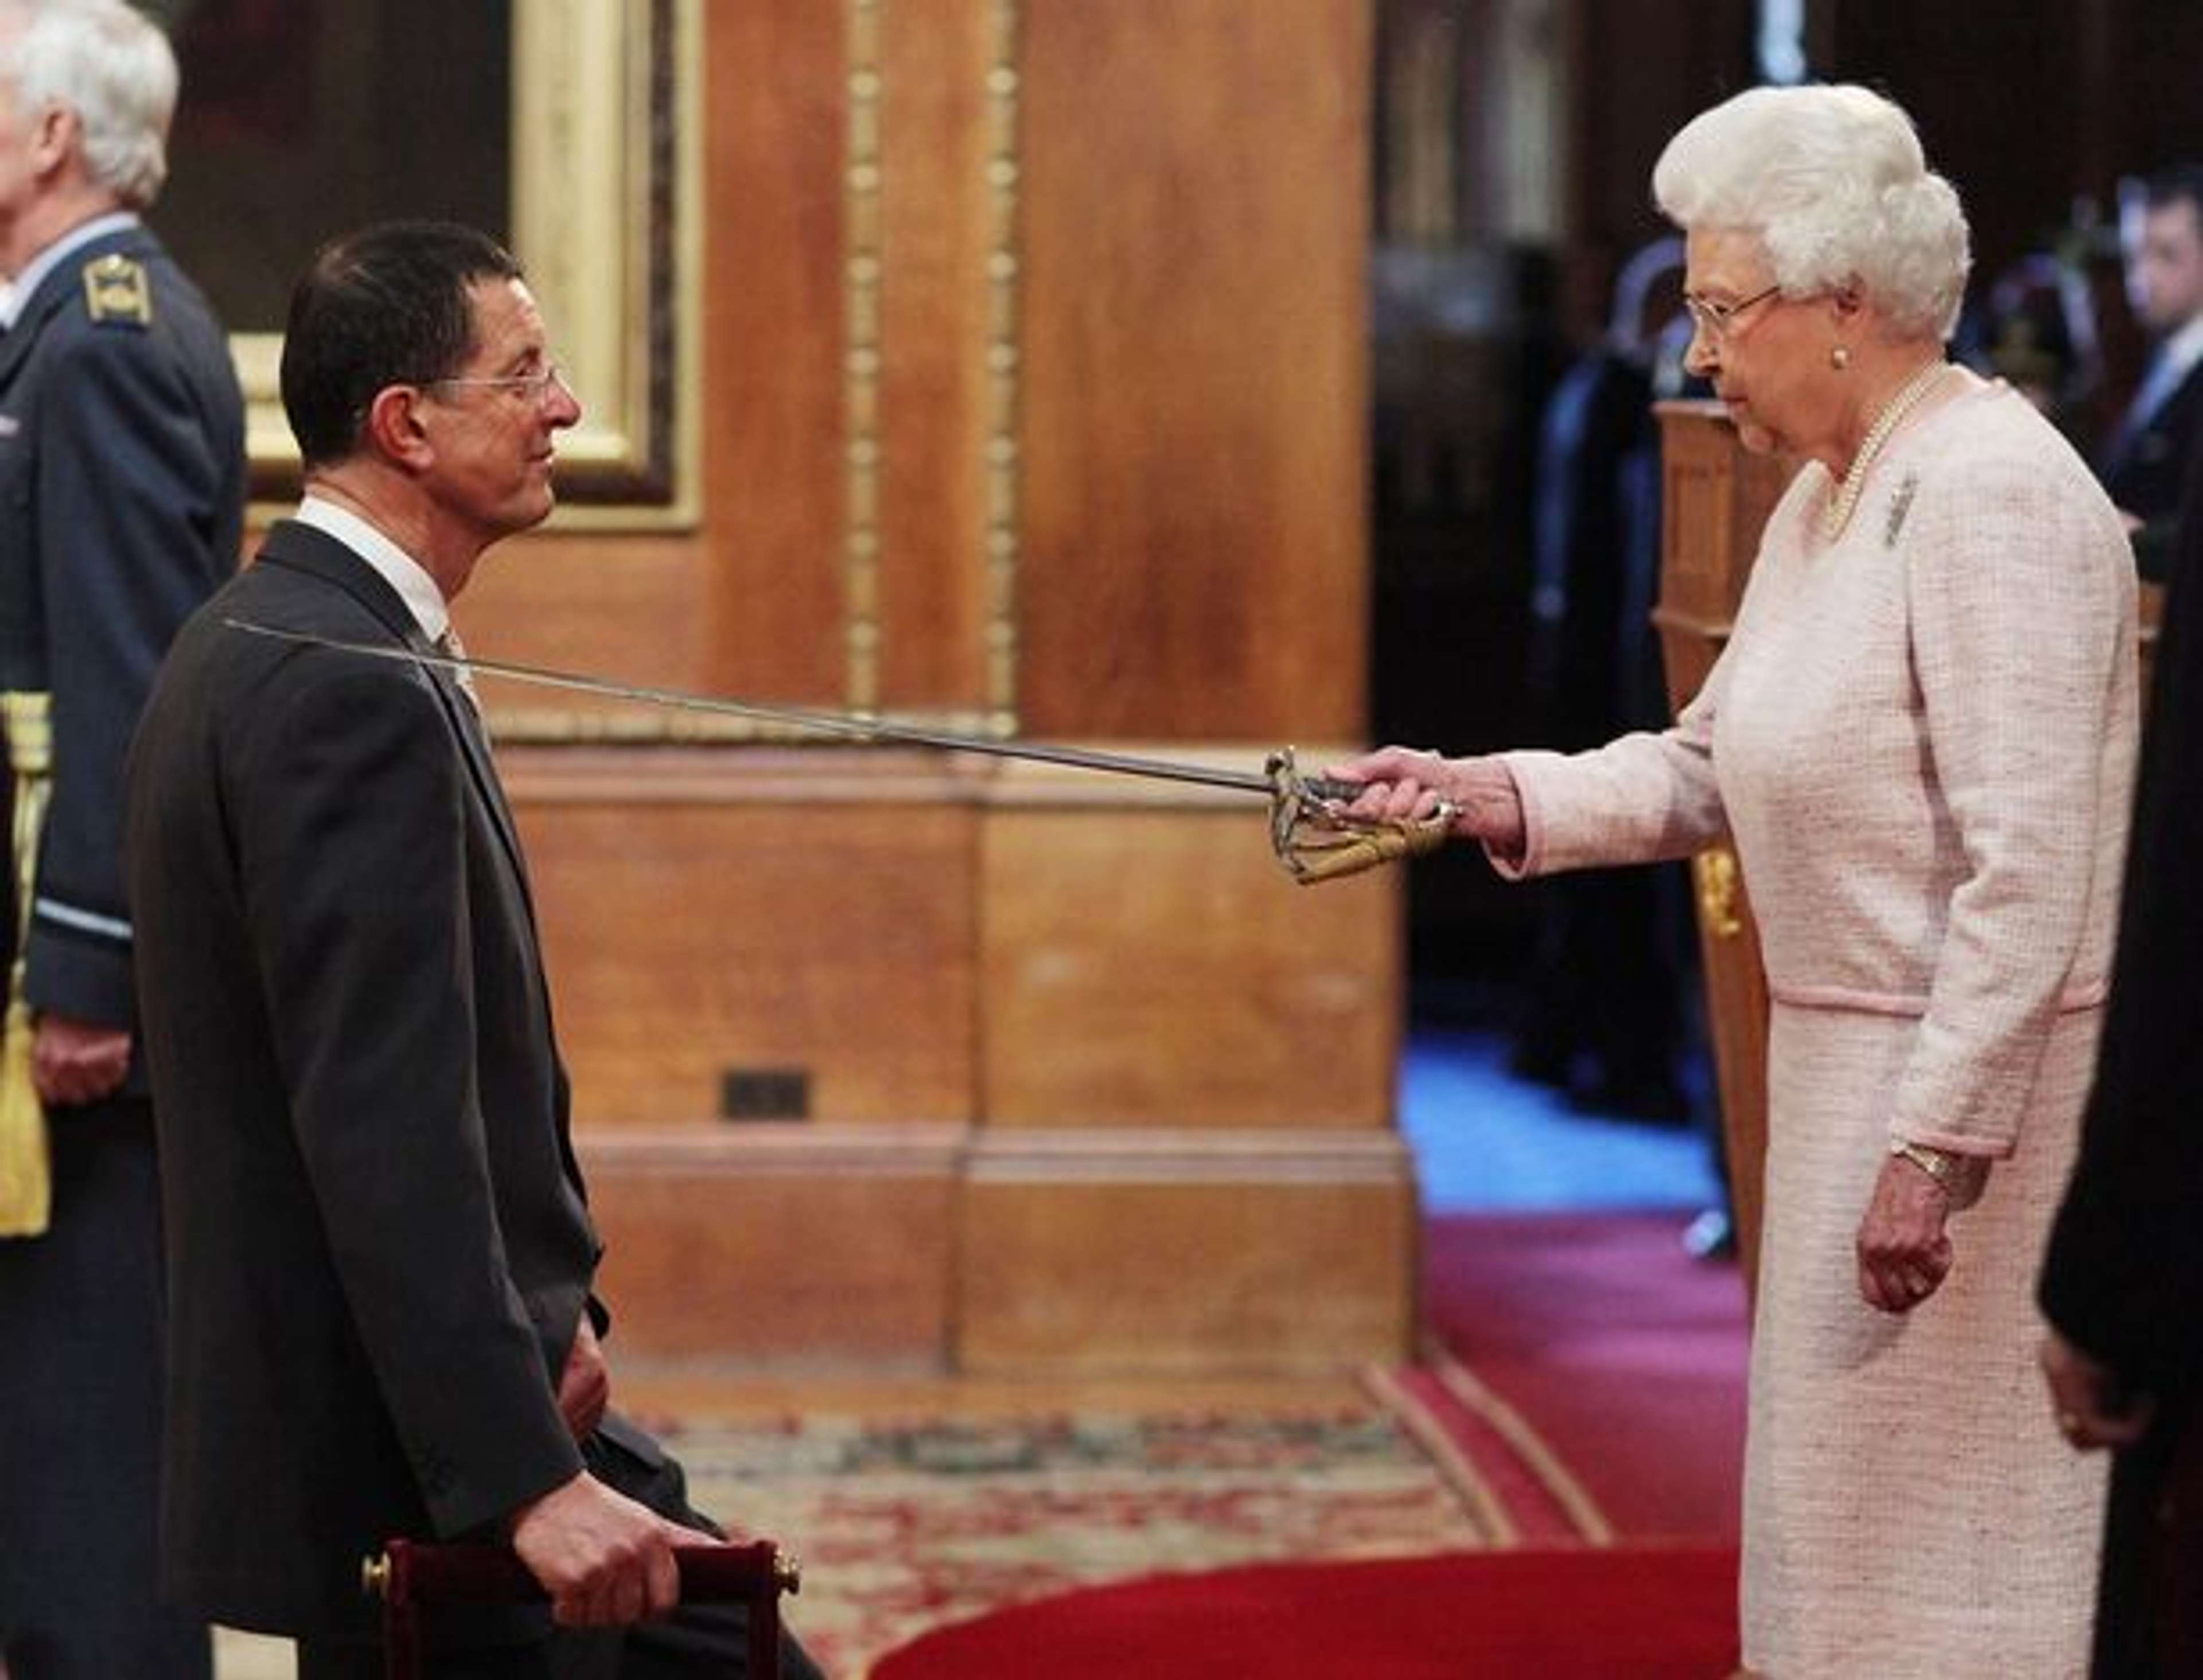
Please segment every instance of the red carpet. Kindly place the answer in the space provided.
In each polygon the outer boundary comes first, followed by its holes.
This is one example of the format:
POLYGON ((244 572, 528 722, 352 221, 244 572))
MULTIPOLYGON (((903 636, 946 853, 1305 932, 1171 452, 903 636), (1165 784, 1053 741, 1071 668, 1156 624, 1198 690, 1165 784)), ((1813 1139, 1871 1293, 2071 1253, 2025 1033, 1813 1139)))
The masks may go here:
POLYGON ((1733 1552, 1720 1546, 1460 1554, 1329 1565, 1275 1565, 1129 1582, 1072 1593, 926 1634, 877 1664, 871 1680, 1716 1680, 1735 1666, 1733 1552))
POLYGON ((1160 1680, 1530 1677, 1532 1680, 1716 1680, 1735 1665, 1735 1567, 1747 1348, 1743 1289, 1734 1266, 1693 1262, 1680 1247, 1681 1216, 1672 1213, 1441 1216, 1426 1223, 1423 1359, 1415 1368, 1372 1373, 1369 1387, 1447 1472, 1496 1549, 1391 1559, 1268 1565, 1135 1579, 1064 1593, 926 1633, 876 1663, 871 1680, 1098 1680, 1120 1676, 1160 1680))
MULTIPOLYGON (((1734 1265, 1693 1261, 1680 1248, 1681 1218, 1674 1213, 1441 1216, 1426 1223, 1424 1319, 1434 1351, 1424 1370, 1405 1379, 1423 1392, 1440 1384, 1462 1411, 1519 1418, 1608 1526, 1604 1535, 1576 1520, 1575 1533, 1590 1541, 1663 1537, 1733 1540, 1739 1526, 1747 1331, 1742 1285, 1734 1265), (1461 1369, 1449 1380, 1446 1355, 1461 1369)), ((1568 1535, 1526 1525, 1525 1542, 1568 1535)))

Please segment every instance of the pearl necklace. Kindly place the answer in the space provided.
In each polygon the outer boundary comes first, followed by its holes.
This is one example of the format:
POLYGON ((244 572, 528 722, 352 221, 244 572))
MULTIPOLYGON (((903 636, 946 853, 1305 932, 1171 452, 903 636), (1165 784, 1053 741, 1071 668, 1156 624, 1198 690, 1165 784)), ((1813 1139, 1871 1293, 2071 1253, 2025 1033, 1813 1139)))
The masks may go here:
POLYGON ((1832 543, 1841 535, 1861 494, 1871 464, 1908 413, 1934 387, 1950 364, 1939 358, 1922 367, 1886 403, 1871 423, 1848 468, 1823 508, 1821 529, 1824 539, 1832 543))

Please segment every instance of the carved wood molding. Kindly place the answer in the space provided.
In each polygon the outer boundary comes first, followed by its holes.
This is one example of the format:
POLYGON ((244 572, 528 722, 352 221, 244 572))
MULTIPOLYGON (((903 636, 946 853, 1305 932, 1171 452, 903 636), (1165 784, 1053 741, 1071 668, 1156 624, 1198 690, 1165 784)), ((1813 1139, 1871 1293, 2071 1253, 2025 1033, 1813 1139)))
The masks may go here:
POLYGON ((965 1174, 974 1183, 1267 1183, 1401 1186, 1413 1183, 1413 1160, 1402 1138, 1389 1127, 1343 1128, 1066 1127, 1063 1128, 981 1127, 974 1133, 965 1174))

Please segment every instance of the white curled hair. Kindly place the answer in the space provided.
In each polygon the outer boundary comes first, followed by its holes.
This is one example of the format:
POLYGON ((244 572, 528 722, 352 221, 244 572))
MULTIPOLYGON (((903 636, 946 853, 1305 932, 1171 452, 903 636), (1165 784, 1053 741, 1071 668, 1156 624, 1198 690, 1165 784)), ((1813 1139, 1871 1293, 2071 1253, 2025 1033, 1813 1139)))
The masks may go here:
POLYGON ((1968 225, 1951 182, 1928 169, 1914 126, 1901 107, 1857 85, 1753 88, 1700 114, 1674 135, 1655 165, 1651 188, 1661 212, 1681 228, 1743 230, 1758 239, 1785 294, 1806 297, 1854 284, 1899 336, 1950 335, 1958 317, 1970 261, 1968 225))
POLYGON ((121 0, 0 0, 0 21, 19 31, 5 56, 4 67, 21 113, 27 117, 51 104, 74 110, 80 122, 84 159, 91 177, 130 208, 144 210, 157 197, 167 175, 166 141, 178 94, 179 72, 168 39, 159 27, 121 0))

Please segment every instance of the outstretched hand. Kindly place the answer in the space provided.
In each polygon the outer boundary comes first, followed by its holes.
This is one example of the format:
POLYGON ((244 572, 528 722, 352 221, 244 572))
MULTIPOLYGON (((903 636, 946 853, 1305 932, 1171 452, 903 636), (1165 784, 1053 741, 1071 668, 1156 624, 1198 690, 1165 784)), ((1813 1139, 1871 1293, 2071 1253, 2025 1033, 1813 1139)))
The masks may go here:
POLYGON ((1453 809, 1452 832, 1479 842, 1502 858, 1520 858, 1527 843, 1521 802, 1512 776, 1498 759, 1485 755, 1450 760, 1432 751, 1388 746, 1338 762, 1324 772, 1330 778, 1363 784, 1362 790, 1348 808, 1357 817, 1397 823, 1429 819, 1443 804, 1453 809))

